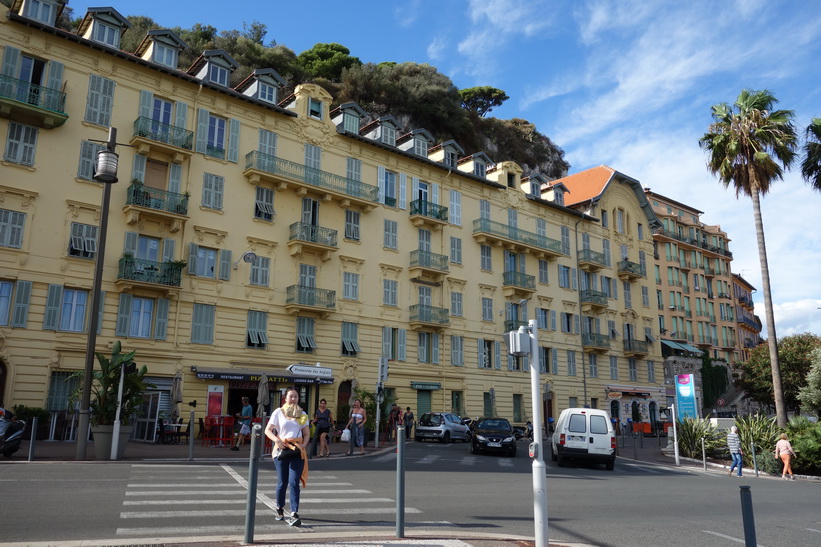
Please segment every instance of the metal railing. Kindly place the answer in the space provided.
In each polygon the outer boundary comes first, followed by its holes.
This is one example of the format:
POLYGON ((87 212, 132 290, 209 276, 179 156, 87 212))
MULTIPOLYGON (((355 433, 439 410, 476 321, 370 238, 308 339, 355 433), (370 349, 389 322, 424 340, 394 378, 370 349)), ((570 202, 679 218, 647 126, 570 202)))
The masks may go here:
POLYGON ((297 305, 331 309, 335 309, 335 297, 336 291, 300 285, 293 285, 286 288, 286 305, 297 305))
POLYGON ((205 154, 208 156, 220 159, 225 159, 225 148, 218 147, 211 145, 207 145, 205 154))
POLYGON ((448 315, 449 311, 447 308, 442 308, 419 304, 417 305, 412 305, 409 309, 411 322, 418 322, 431 323, 443 325, 448 323, 449 321, 448 315))
POLYGON ((448 221, 448 208, 438 204, 424 200, 413 200, 410 204, 410 215, 419 215, 436 220, 446 222, 448 221))
POLYGON ((582 346, 586 346, 602 348, 610 348, 610 340, 608 336, 603 334, 591 333, 582 333, 582 346))
POLYGON ((503 286, 514 286, 524 288, 524 289, 535 290, 535 276, 513 271, 505 271, 503 274, 503 286))
POLYGON ((117 279, 129 280, 166 286, 177 287, 181 287, 181 273, 184 266, 182 263, 172 262, 159 262, 140 259, 128 256, 119 259, 117 279))
POLYGON ((647 353, 648 351, 647 342, 633 339, 627 339, 623 341, 624 352, 640 353, 647 353))
POLYGON ((300 222, 297 222, 290 225, 290 232, 289 241, 301 241, 333 247, 337 247, 337 237, 338 231, 333 229, 318 226, 300 222))
POLYGON ((64 115, 66 115, 65 108, 66 94, 60 91, 5 75, 0 75, 0 98, 10 99, 64 115))
POLYGON ((447 272, 449 268, 449 260, 448 256, 434 253, 422 250, 415 250, 410 252, 410 267, 422 267, 437 270, 443 272, 447 272))
POLYGON ((246 164, 245 169, 255 169, 306 184, 335 191, 349 196, 374 202, 378 202, 378 187, 352 179, 306 166, 292 161, 261 153, 257 151, 251 151, 246 156, 246 164))
POLYGON ((516 242, 550 251, 559 254, 563 254, 561 241, 553 239, 484 218, 473 220, 473 233, 485 233, 506 238, 516 242))
POLYGON ((580 262, 587 262, 596 264, 603 267, 607 265, 606 259, 604 253, 599 252, 588 249, 583 249, 579 251, 578 260, 580 262))
POLYGON ((193 132, 186 129, 157 121, 150 118, 141 116, 136 119, 134 123, 134 137, 141 137, 171 145, 188 150, 192 150, 193 146, 193 132))
POLYGON ((581 304, 587 303, 605 306, 607 305, 607 294, 603 292, 589 289, 583 289, 580 293, 581 304))
POLYGON ((647 276, 646 275, 646 269, 639 264, 628 260, 622 260, 618 262, 618 273, 627 273, 643 277, 647 276))
POLYGON ((141 183, 132 183, 127 190, 127 197, 126 204, 149 208, 155 210, 167 212, 182 215, 188 215, 187 209, 189 196, 183 194, 162 190, 147 186, 141 183))

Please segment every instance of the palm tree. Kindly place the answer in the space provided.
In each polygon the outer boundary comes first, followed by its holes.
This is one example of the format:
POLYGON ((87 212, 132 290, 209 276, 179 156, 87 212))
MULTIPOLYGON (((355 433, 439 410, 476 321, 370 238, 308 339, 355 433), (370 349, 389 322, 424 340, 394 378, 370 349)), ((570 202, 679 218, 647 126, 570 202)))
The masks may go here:
POLYGON ((803 178, 815 189, 821 191, 821 118, 814 118, 806 131, 807 141, 804 147, 805 156, 801 166, 803 178))
POLYGON ((777 349, 777 343, 768 265, 760 203, 760 196, 767 194, 771 184, 777 179, 783 179, 783 169, 789 169, 796 157, 797 137, 793 124, 794 112, 789 110, 773 110, 777 100, 768 90, 757 91, 743 90, 733 105, 723 103, 712 106, 713 122, 699 142, 701 148, 709 152, 707 167, 727 187, 734 186, 737 198, 742 193, 750 197, 752 202, 761 269, 769 350, 772 373, 774 399, 778 426, 785 427, 787 421, 777 349))

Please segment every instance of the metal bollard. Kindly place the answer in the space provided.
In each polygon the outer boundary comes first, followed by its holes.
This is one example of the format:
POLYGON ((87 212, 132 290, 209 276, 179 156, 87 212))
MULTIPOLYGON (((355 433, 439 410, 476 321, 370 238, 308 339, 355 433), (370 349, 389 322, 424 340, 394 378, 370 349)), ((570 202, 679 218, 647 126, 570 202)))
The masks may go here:
POLYGON ((634 431, 633 436, 633 446, 634 460, 638 460, 637 451, 636 433, 634 431))
POLYGON ((755 475, 758 479, 759 475, 759 469, 757 465, 757 460, 754 441, 752 444, 751 442, 751 453, 753 461, 755 475))
POLYGON ((707 470, 706 455, 705 441, 705 437, 702 437, 701 440, 702 455, 703 463, 703 470, 705 471, 707 470))
POLYGON ((30 432, 31 432, 31 437, 28 454, 28 462, 31 462, 33 460, 35 447, 37 428, 38 430, 38 417, 34 416, 32 420, 30 432))
POLYGON ((740 493, 743 524, 745 543, 745 547, 756 547, 757 545, 753 509, 751 491, 751 486, 740 486, 740 493))
POLYGON ((194 425, 194 419, 195 411, 192 409, 190 412, 190 417, 188 431, 188 461, 193 461, 194 457, 193 454, 194 448, 194 444, 195 436, 193 435, 194 425))
POLYGON ((405 427, 400 425, 397 429, 397 465, 396 488, 396 538, 400 539, 404 537, 405 488, 404 473, 405 441, 405 427))
POLYGON ((248 490, 246 506, 245 533, 244 544, 252 544, 254 528, 257 491, 257 485, 259 454, 260 453, 259 446, 262 428, 261 424, 254 424, 252 429, 251 438, 251 445, 249 458, 248 479, 248 490))

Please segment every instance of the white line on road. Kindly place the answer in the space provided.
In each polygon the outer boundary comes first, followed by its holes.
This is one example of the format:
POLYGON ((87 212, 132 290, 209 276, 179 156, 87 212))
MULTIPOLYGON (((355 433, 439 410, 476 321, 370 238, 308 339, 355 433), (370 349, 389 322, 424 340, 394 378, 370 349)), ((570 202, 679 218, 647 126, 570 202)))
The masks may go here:
MULTIPOLYGON (((120 518, 125 519, 175 518, 196 517, 215 517, 213 518, 234 516, 238 517, 247 515, 245 510, 219 510, 215 511, 162 511, 140 512, 120 512, 120 518)), ((380 514, 392 514, 396 512, 396 507, 381 507, 379 508, 340 508, 332 510, 334 515, 357 515, 380 514)), ((404 509, 406 514, 417 514, 422 512, 420 509, 409 507, 404 509)))
POLYGON ((440 456, 438 455, 428 455, 416 461, 415 463, 425 465, 429 465, 433 464, 436 460, 440 458, 440 456))
POLYGON ((810 528, 806 528, 807 531, 818 532, 816 533, 821 533, 821 530, 814 529, 810 528))
MULTIPOLYGON (((241 525, 228 525, 224 526, 161 527, 131 528, 117 528, 116 536, 141 536, 148 537, 169 536, 178 537, 182 536, 193 537, 221 536, 230 535, 242 535, 246 529, 241 525)), ((343 523, 339 522, 326 523, 321 521, 314 521, 303 516, 306 525, 313 529, 326 527, 335 529, 346 528, 383 528, 391 529, 395 526, 395 522, 388 521, 343 523)), ((406 523, 406 528, 428 528, 441 526, 453 527, 454 525, 446 520, 437 522, 418 522, 406 523)), ((282 532, 283 528, 292 531, 291 529, 280 524, 262 525, 258 524, 253 528, 257 534, 265 533, 282 532)))
MULTIPOLYGON (((127 500, 123 502, 123 506, 144 506, 167 505, 228 505, 232 504, 236 505, 248 503, 246 498, 229 500, 221 499, 206 499, 170 500, 127 500)), ((394 503, 395 500, 388 498, 329 498, 315 499, 308 497, 301 497, 300 503, 355 503, 359 504, 364 503, 394 503)))
MULTIPOLYGON (((737 538, 716 532, 707 530, 703 530, 702 532, 720 537, 738 543, 745 543, 745 540, 737 538)), ((764 546, 758 545, 755 547, 762 547, 764 546)))
MULTIPOLYGON (((192 482, 190 483, 131 483, 126 486, 130 488, 188 488, 233 487, 237 486, 237 482, 223 483, 218 483, 200 484, 192 482)), ((314 482, 310 482, 312 486, 352 486, 351 482, 314 482)), ((258 487, 274 488, 277 483, 259 482, 258 487)))
POLYGON ((649 473, 661 473, 662 471, 654 468, 638 464, 626 463, 620 463, 620 467, 627 467, 634 468, 641 471, 649 473))
MULTIPOLYGON (((151 490, 147 491, 126 492, 125 496, 150 496, 154 495, 163 496, 198 496, 204 493, 198 490, 183 490, 177 491, 151 490)), ((366 489, 347 489, 343 490, 310 490, 310 494, 371 494, 372 492, 366 489)), ((242 495, 246 495, 248 490, 243 489, 239 490, 221 490, 217 493, 221 496, 233 494, 242 495)))

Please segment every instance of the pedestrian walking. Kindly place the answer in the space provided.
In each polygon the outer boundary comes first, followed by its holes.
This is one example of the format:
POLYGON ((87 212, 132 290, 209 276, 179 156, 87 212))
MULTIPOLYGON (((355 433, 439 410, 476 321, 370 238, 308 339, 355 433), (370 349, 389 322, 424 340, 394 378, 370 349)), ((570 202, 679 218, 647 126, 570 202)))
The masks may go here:
POLYGON ((328 437, 330 429, 333 424, 331 410, 327 408, 327 403, 325 399, 320 399, 319 408, 315 411, 313 423, 316 427, 316 431, 314 437, 314 446, 315 448, 318 440, 319 442, 319 457, 330 457, 328 437))
POLYGON ((274 444, 272 455, 277 473, 275 520, 280 521, 284 519, 285 490, 289 490, 290 514, 286 524, 292 526, 302 526, 299 514, 300 484, 304 487, 307 481, 307 454, 305 447, 309 439, 309 423, 308 416, 299 405, 299 393, 294 387, 286 389, 284 405, 274 411, 266 427, 265 434, 274 444))
POLYGON ((387 442, 395 442, 396 438, 396 429, 399 424, 399 420, 401 411, 397 404, 398 403, 393 403, 391 409, 389 413, 389 418, 387 436, 387 442))
POLYGON ((406 441, 410 441, 412 437, 412 431, 414 424, 414 415, 411 410, 411 407, 407 407, 404 416, 404 423, 406 431, 406 441))
POLYGON ((364 455, 364 443, 365 437, 364 426, 367 418, 367 414, 362 404, 361 400, 357 399, 354 402, 349 421, 346 427, 351 430, 351 437, 349 450, 346 455, 353 455, 353 447, 360 447, 360 455, 364 455))
POLYGON ((796 456, 796 455, 789 441, 786 433, 782 433, 780 436, 780 440, 776 443, 774 454, 777 460, 779 457, 783 463, 782 478, 784 480, 794 480, 794 476, 791 467, 791 459, 796 456), (789 479, 787 478, 786 474, 789 474, 789 479))
POLYGON ((238 451, 245 441, 245 440, 251 433, 250 427, 253 415, 253 410, 248 397, 242 397, 242 407, 241 412, 236 414, 240 421, 241 426, 239 432, 238 439, 236 444, 229 449, 233 451, 238 451))
POLYGON ((728 472, 728 475, 732 475, 733 470, 737 467, 737 476, 742 477, 742 459, 743 455, 740 438, 738 434, 738 429, 736 426, 732 426, 729 433, 727 435, 727 446, 732 458, 732 464, 728 472))

